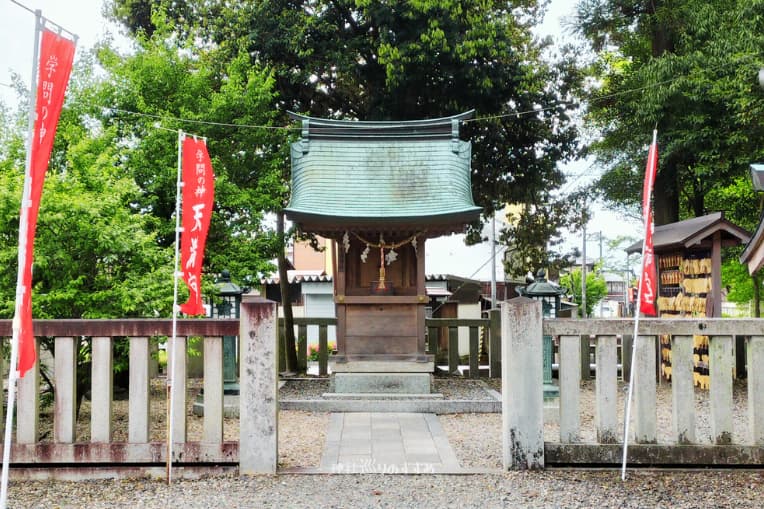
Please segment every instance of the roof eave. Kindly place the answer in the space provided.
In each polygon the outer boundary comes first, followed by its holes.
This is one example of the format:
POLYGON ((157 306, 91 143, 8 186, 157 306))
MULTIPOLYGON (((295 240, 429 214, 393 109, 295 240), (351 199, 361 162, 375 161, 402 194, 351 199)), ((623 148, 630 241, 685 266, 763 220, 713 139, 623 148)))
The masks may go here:
POLYGON ((307 212, 288 208, 284 210, 288 219, 299 225, 312 225, 307 231, 311 231, 318 225, 325 231, 342 231, 354 227, 359 228, 386 229, 390 228, 401 229, 425 229, 429 226, 436 227, 445 227, 454 228, 456 232, 463 230, 465 225, 479 219, 482 208, 474 206, 463 210, 436 214, 405 216, 337 216, 307 212))

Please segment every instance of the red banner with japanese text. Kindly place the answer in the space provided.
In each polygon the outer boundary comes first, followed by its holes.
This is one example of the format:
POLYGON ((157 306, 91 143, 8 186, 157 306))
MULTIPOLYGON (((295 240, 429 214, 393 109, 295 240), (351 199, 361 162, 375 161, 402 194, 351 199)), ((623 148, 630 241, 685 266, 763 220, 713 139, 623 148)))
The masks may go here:
POLYGON ((201 295, 201 274, 204 251, 213 207, 214 189, 214 176, 205 141, 191 137, 186 137, 183 142, 182 153, 182 210, 181 265, 182 277, 189 290, 188 302, 180 306, 180 311, 188 315, 197 315, 206 314, 201 295))
POLYGON ((30 148, 31 154, 29 167, 25 185, 28 186, 28 199, 21 205, 23 218, 26 206, 26 221, 21 220, 20 244, 19 249, 24 251, 21 277, 22 297, 19 312, 19 349, 18 366, 19 376, 23 376, 34 364, 36 360, 34 333, 32 327, 32 303, 31 299, 33 251, 35 234, 45 174, 47 170, 67 86, 69 81, 75 49, 75 42, 46 29, 42 29, 35 111, 36 115, 30 148))
POLYGON ((640 294, 640 311, 646 315, 653 316, 657 314, 656 306, 657 288, 657 272, 655 261, 653 243, 654 224, 651 200, 658 163, 657 131, 653 133, 653 141, 650 147, 643 186, 643 218, 645 230, 645 236, 639 294, 640 294))

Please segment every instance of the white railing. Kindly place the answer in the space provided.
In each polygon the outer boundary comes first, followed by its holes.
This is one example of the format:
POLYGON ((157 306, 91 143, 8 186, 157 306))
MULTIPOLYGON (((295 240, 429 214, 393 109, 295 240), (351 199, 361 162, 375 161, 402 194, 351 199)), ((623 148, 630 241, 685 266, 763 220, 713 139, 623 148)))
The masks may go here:
MULTIPOLYGON (((703 319, 640 319, 635 358, 631 361, 635 376, 629 459, 631 464, 696 465, 764 465, 764 369, 764 321, 756 319, 703 319), (693 338, 695 334, 709 336, 709 364, 708 415, 704 415, 710 426, 710 440, 700 440, 696 432, 698 414, 696 390, 693 381, 693 338), (661 334, 671 336, 672 364, 670 411, 671 430, 666 440, 659 440, 656 396, 658 392, 657 339, 661 334), (747 368, 747 399, 744 403, 748 431, 741 436, 733 432, 735 421, 733 393, 733 375, 735 364, 733 345, 736 336, 746 336, 745 345, 747 368)), ((515 424, 504 429, 508 446, 505 450, 505 467, 510 468, 539 468, 547 464, 617 465, 621 461, 623 425, 623 397, 619 388, 617 365, 617 338, 633 334, 634 319, 602 319, 584 320, 566 319, 544 320, 543 325, 534 323, 541 320, 534 301, 516 299, 502 304, 502 359, 505 364, 513 358, 527 360, 512 366, 537 378, 542 356, 523 354, 525 350, 538 350, 541 337, 533 332, 539 329, 559 340, 559 441, 546 441, 540 458, 537 451, 538 430, 544 427, 543 411, 535 411, 544 405, 540 384, 517 382, 525 375, 507 372, 503 385, 513 401, 522 401, 531 407, 519 407, 525 416, 511 416, 516 410, 507 404, 503 409, 511 415, 504 421, 515 424), (595 439, 586 441, 582 438, 581 413, 581 362, 582 340, 587 346, 592 339, 595 345, 596 371, 594 413, 595 439), (511 437, 535 437, 525 445, 520 445, 511 437), (528 415, 542 416, 529 423, 528 415), (521 322, 513 326, 505 322, 513 320, 521 322)))
MULTIPOLYGON (((104 468, 134 472, 164 465, 167 455, 165 442, 151 440, 150 431, 151 421, 157 417, 150 412, 150 338, 171 334, 171 320, 126 319, 122 320, 35 320, 35 334, 55 338, 54 373, 53 436, 43 440, 40 434, 40 382, 39 363, 19 382, 15 437, 11 453, 11 466, 33 466, 52 469, 76 466, 80 476, 87 477, 104 468), (113 344, 116 337, 129 337, 129 400, 127 441, 113 441, 113 344), (82 338, 88 338, 91 348, 90 425, 89 442, 77 441, 76 428, 78 346, 82 338)), ((241 309, 241 320, 180 320, 173 351, 176 358, 173 380, 173 462, 189 467, 221 466, 237 467, 240 473, 275 473, 277 464, 276 434, 277 390, 277 323, 275 303, 256 298, 244 298, 241 309), (186 371, 187 337, 202 335, 204 348, 204 414, 201 440, 189 441, 187 435, 187 382, 186 371), (239 336, 240 388, 239 441, 225 441, 223 434, 223 354, 222 339, 224 335, 239 336)), ((0 321, 0 335, 10 335, 10 321, 0 321)))

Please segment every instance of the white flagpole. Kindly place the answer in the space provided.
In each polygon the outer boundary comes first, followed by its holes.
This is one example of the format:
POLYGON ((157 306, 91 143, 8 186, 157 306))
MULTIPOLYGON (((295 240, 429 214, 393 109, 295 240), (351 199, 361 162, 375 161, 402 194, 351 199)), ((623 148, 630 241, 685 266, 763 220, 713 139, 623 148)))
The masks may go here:
MULTIPOLYGON (((642 247, 642 258, 640 276, 640 281, 638 285, 638 294, 635 309, 634 325, 631 358, 631 367, 630 372, 624 424, 623 447, 622 465, 621 474, 622 481, 626 480, 626 471, 628 448, 628 438, 630 422, 631 406, 636 371, 635 366, 638 337, 638 329, 642 291, 645 262, 645 251, 647 236, 647 231, 645 231, 642 247)), ((650 157, 654 157, 653 153, 657 140, 657 129, 653 133, 653 138, 650 150, 650 157)), ((649 223, 649 215, 643 211, 645 227, 646 229, 651 227, 649 223)), ((651 159, 650 164, 653 164, 651 159)))
POLYGON ((178 271, 179 257, 179 250, 180 234, 182 229, 180 220, 181 210, 181 196, 183 184, 181 176, 182 170, 182 144, 185 137, 184 132, 178 129, 177 179, 176 198, 176 223, 175 250, 173 270, 174 288, 173 292, 172 337, 167 348, 169 360, 167 379, 167 448, 166 469, 167 483, 171 485, 172 473, 173 431, 174 419, 172 389, 175 364, 175 343, 177 335, 178 295, 178 279, 183 273, 178 271))
POLYGON ((14 413, 15 395, 18 378, 17 368, 21 314, 21 308, 24 292, 28 292, 32 289, 23 287, 23 271, 26 264, 26 234, 30 204, 31 186, 31 155, 34 131, 36 105, 37 73, 42 17, 41 10, 34 10, 35 18, 35 28, 32 71, 30 87, 28 129, 27 150, 25 162, 25 177, 20 212, 18 260, 18 269, 14 318, 12 324, 12 335, 8 385, 8 396, 3 453, 3 459, 0 495, 0 508, 5 509, 7 505, 7 495, 10 463, 11 441, 14 413))

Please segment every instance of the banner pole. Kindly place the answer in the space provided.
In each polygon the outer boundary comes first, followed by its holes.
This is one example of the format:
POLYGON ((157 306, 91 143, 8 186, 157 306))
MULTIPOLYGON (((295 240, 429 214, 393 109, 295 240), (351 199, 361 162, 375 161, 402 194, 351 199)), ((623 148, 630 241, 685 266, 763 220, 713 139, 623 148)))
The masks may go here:
POLYGON ((42 18, 41 10, 34 10, 35 18, 35 27, 29 105, 27 151, 25 161, 25 175, 20 210, 18 261, 18 268, 16 292, 15 311, 12 326, 12 334, 8 386, 8 395, 3 454, 3 458, 0 494, 0 508, 5 509, 7 505, 7 496, 10 462, 11 442, 14 413, 16 387, 18 379, 17 363, 18 359, 18 347, 20 328, 22 298, 25 291, 32 291, 23 287, 23 271, 26 264, 26 231, 28 223, 31 189, 31 155, 34 131, 36 105, 37 71, 38 66, 41 22, 42 18))
POLYGON ((167 452, 166 469, 167 485, 171 484, 172 474, 172 447, 174 419, 172 389, 175 365, 175 343, 177 335, 178 293, 178 277, 183 274, 178 271, 180 233, 182 229, 180 221, 181 207, 181 194, 183 183, 181 178, 182 166, 182 146, 185 135, 182 130, 178 130, 177 176, 176 189, 176 209, 175 248, 173 270, 173 285, 172 337, 168 347, 168 354, 169 362, 167 378, 167 452))
MULTIPOLYGON (((639 307, 641 300, 642 286, 640 282, 638 289, 638 294, 635 308, 635 312, 631 359, 632 364, 630 371, 628 390, 624 423, 623 450, 621 476, 623 482, 626 478, 626 471, 628 448, 628 440, 631 406, 633 394, 633 388, 635 380, 635 363, 637 347, 637 343, 639 339, 638 332, 639 317, 641 313, 639 307)), ((643 239, 642 253, 643 251, 643 260, 641 266, 641 272, 644 272, 644 256, 645 242, 643 239)))
MULTIPOLYGON (((630 422, 631 406, 633 395, 633 389, 635 381, 635 364, 636 360, 637 344, 639 340, 638 331, 639 318, 641 313, 640 308, 642 300, 642 295, 643 281, 646 257, 645 252, 647 237, 647 228, 651 228, 651 214, 647 211, 643 210, 643 220, 645 231, 642 247, 642 258, 637 298, 635 305, 635 315, 632 346, 631 360, 632 364, 630 372, 624 422, 623 448, 621 478, 624 482, 626 478, 626 470, 628 450, 628 438, 630 422)), ((658 162, 653 163, 652 158, 656 157, 655 152, 657 149, 657 130, 654 130, 652 143, 649 153, 650 160, 649 161, 650 168, 658 162)), ((651 181, 648 189, 652 190, 653 186, 651 181)))

